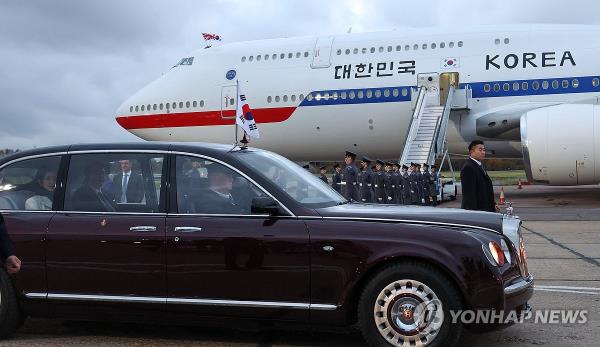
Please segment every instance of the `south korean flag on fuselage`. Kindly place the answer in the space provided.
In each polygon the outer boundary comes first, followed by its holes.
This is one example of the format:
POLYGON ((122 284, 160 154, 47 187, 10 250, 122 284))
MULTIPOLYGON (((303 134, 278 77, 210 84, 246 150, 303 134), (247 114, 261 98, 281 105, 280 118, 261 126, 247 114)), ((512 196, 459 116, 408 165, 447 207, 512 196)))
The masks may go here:
POLYGON ((260 135, 251 110, 246 100, 246 96, 242 91, 238 82, 237 88, 238 94, 238 98, 236 116, 236 124, 242 128, 250 137, 259 139, 260 135))

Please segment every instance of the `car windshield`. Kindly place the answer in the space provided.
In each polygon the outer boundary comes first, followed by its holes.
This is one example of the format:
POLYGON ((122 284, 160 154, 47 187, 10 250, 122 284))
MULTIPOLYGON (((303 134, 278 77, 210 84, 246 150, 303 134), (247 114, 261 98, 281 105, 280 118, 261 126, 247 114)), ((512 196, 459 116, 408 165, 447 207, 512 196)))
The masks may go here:
POLYGON ((263 151, 239 151, 235 153, 239 159, 264 175, 266 179, 270 180, 287 193, 292 198, 303 205, 312 208, 326 207, 343 204, 348 201, 332 188, 317 177, 295 163, 275 153, 263 151))

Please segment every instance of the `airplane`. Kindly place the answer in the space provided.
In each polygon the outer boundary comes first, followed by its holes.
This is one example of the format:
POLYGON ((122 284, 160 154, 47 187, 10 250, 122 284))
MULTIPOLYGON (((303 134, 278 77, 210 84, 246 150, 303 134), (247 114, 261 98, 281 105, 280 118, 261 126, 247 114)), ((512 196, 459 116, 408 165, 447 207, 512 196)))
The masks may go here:
POLYGON ((230 43, 197 50, 184 57, 168 71, 127 99, 116 111, 116 120, 123 128, 145 140, 233 143, 236 134, 235 119, 237 84, 242 85, 261 134, 251 145, 277 152, 296 161, 338 161, 347 149, 373 158, 399 158, 403 150, 412 118, 419 81, 425 81, 432 90, 445 91, 454 83, 456 90, 446 132, 447 147, 450 154, 467 154, 468 143, 476 138, 484 141, 490 157, 523 158, 529 181, 534 184, 563 185, 598 184, 600 180, 600 67, 597 60, 600 55, 600 26, 570 25, 506 25, 445 28, 424 28, 378 32, 284 38, 230 43))

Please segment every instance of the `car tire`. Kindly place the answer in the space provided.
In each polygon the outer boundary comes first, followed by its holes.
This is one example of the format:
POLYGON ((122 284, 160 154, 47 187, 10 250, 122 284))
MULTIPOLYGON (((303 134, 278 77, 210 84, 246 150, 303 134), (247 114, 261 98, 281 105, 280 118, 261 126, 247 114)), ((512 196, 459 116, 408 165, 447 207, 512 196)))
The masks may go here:
POLYGON ((404 262, 390 265, 382 269, 369 280, 363 290, 358 303, 358 322, 363 336, 369 346, 401 346, 407 340, 411 341, 410 345, 415 345, 415 341, 420 341, 422 346, 432 347, 447 346, 455 346, 459 339, 464 326, 459 322, 453 324, 449 310, 462 310, 461 296, 453 283, 444 273, 432 266, 417 262, 404 262))
POLYGON ((0 339, 9 337, 24 323, 24 316, 21 311, 19 306, 17 300, 12 282, 4 269, 0 269, 0 339))

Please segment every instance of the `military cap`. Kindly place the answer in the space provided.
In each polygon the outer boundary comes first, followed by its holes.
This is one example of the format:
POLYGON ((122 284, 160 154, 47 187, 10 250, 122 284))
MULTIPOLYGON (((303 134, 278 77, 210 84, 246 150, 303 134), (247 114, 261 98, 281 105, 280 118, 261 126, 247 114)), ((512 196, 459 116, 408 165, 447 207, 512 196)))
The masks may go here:
POLYGON ((345 154, 346 157, 356 158, 357 155, 353 152, 349 151, 346 151, 345 154))
POLYGON ((425 163, 424 162, 423 167, 429 167, 429 165, 425 163))
POLYGON ((432 170, 433 169, 437 169, 437 166, 435 165, 431 165, 432 170))
POLYGON ((368 164, 372 162, 373 161, 369 158, 365 156, 363 156, 361 160, 361 161, 366 163, 368 164))
POLYGON ((384 166, 385 164, 386 163, 382 160, 377 160, 376 163, 381 165, 384 166))
POLYGON ((407 170, 408 168, 408 166, 404 164, 403 163, 402 168, 407 170))
POLYGON ((321 165, 320 170, 326 170, 327 168, 327 166, 322 166, 321 165))
POLYGON ((334 169, 340 167, 340 165, 336 163, 333 167, 334 169))

